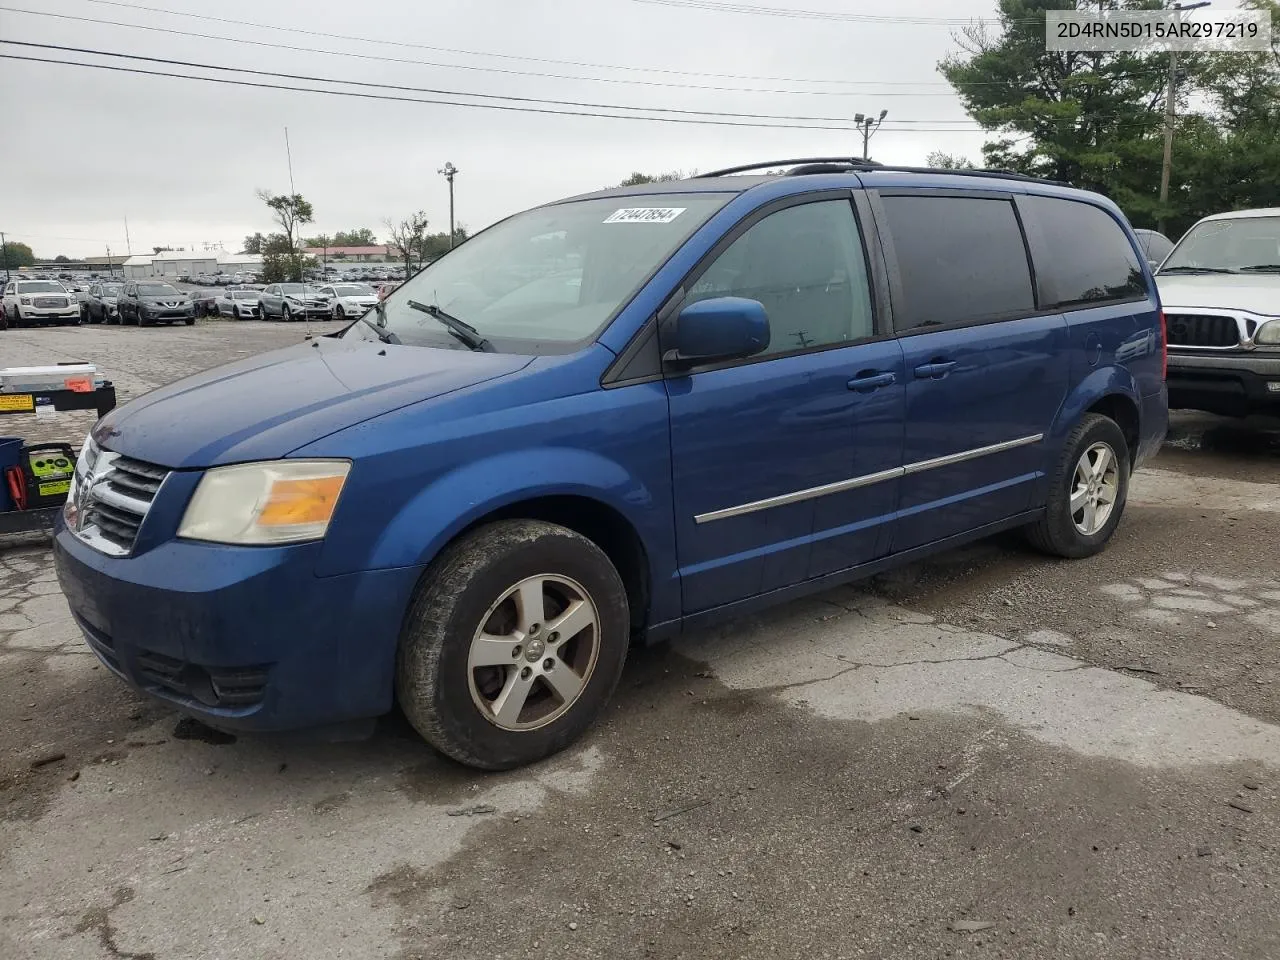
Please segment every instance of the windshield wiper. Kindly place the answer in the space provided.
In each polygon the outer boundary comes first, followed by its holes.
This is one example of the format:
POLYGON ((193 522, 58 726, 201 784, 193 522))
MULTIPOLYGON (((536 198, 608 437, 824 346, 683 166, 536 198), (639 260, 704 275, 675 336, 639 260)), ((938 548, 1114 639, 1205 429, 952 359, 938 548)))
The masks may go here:
POLYGON ((487 352, 495 352, 493 345, 479 333, 477 329, 463 321, 445 312, 435 305, 424 304, 411 299, 406 302, 411 308, 427 314, 441 323, 458 339, 474 351, 487 352))
MULTIPOLYGON (((387 329, 381 324, 368 319, 368 314, 363 314, 358 319, 372 329, 378 337, 381 342, 398 345, 402 342, 396 334, 387 329)), ((385 317, 385 309, 382 303, 379 303, 377 309, 380 315, 385 317)))
POLYGON ((1203 273, 1226 274, 1235 274, 1237 271, 1226 268, 1209 267, 1199 266, 1175 266, 1171 267, 1165 267, 1158 271, 1158 275, 1177 273, 1187 273, 1196 274, 1203 273))
POLYGON ((1238 268, 1240 272, 1280 272, 1280 264, 1256 264, 1238 268))

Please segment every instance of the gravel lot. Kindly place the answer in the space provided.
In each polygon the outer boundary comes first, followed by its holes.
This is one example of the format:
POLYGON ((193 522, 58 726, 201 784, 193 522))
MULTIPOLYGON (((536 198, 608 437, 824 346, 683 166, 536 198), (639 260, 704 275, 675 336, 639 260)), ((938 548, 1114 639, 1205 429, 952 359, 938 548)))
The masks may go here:
MULTIPOLYGON (((1280 428, 1177 415, 1166 450, 1135 480, 1127 517, 1107 553, 1082 563, 1045 560, 1005 537, 634 655, 608 719, 574 749, 532 770, 480 776, 439 759, 393 718, 369 742, 333 745, 286 738, 211 738, 128 691, 90 656, 69 619, 44 542, 0 546, 0 958, 207 958, 734 957, 1277 958, 1280 947, 1280 428)), ((122 400, 197 369, 302 339, 302 325, 205 323, 187 329, 83 328, 0 332, 5 364, 92 358, 117 383, 122 400)), ((64 415, 56 422, 7 418, 4 433, 80 443, 93 415, 64 415)))

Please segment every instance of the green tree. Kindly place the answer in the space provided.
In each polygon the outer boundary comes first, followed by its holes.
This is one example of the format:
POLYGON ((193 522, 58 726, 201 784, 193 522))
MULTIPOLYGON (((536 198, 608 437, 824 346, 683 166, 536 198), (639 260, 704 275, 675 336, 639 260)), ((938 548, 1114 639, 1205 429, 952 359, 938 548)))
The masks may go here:
POLYGON ((24 243, 9 240, 5 243, 3 256, 0 268, 13 269, 32 266, 36 261, 31 247, 24 243))
POLYGON ((264 238, 261 250, 263 261, 262 275, 264 283, 269 284, 283 282, 301 282, 306 271, 314 269, 317 265, 315 258, 302 256, 282 233, 273 233, 264 238))
MULTIPOLYGON (((447 253, 451 248, 448 232, 439 232, 425 237, 422 246, 422 258, 423 262, 429 262, 447 253)), ((462 243, 469 237, 466 227, 460 224, 455 226, 453 247, 462 243)))
POLYGON ((332 246, 375 246, 377 242, 374 232, 368 228, 359 228, 348 231, 339 231, 333 235, 332 246))
POLYGON ((285 195, 273 195, 267 190, 259 190, 257 195, 270 209, 276 222, 280 226, 287 248, 285 253, 291 264, 291 279, 295 282, 301 282, 304 269, 303 258, 298 247, 301 227, 311 223, 314 219, 313 205, 299 194, 285 195))
POLYGON ((58 263, 68 263, 72 262, 71 258, 64 255, 59 254, 53 258, 53 262, 58 263))
MULTIPOLYGON (((1178 112, 1169 203, 1162 206, 1159 200, 1168 55, 1162 52, 1057 53, 1045 49, 1045 11, 1052 9, 1154 9, 1172 5, 1164 0, 997 0, 997 25, 968 27, 955 38, 961 50, 941 61, 939 69, 957 91, 968 113, 991 135, 984 147, 984 165, 1065 181, 1110 195, 1140 227, 1167 221, 1175 234, 1205 214, 1241 207, 1280 203, 1280 142, 1280 52, 1179 54, 1175 93, 1178 112)), ((1272 11, 1273 23, 1280 25, 1277 0, 1246 0, 1245 6, 1272 11)))
POLYGON ((957 170, 974 169, 975 165, 968 160, 958 155, 949 154, 940 150, 936 150, 929 153, 926 160, 926 166, 942 170, 957 170))
POLYGON ((255 255, 262 255, 264 246, 267 239, 260 231, 254 234, 245 238, 243 244, 242 252, 246 254, 255 255))
POLYGON ((653 175, 635 171, 618 185, 622 187, 674 181, 684 179, 686 174, 679 170, 675 170, 653 175))

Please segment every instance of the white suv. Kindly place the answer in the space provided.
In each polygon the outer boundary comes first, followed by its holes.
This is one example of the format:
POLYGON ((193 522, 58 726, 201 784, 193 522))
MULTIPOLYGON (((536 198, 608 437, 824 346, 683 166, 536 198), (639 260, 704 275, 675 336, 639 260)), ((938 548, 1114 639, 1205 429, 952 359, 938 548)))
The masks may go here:
POLYGON ((1168 324, 1168 387, 1170 407, 1197 409, 1230 416, 1280 412, 1280 208, 1228 212, 1205 218, 1193 226, 1165 259, 1156 277, 1168 324))
POLYGON ((3 302, 4 314, 9 325, 15 327, 42 324, 78 324, 81 319, 81 308, 78 298, 59 282, 55 280, 35 280, 11 279, 4 285, 3 302))

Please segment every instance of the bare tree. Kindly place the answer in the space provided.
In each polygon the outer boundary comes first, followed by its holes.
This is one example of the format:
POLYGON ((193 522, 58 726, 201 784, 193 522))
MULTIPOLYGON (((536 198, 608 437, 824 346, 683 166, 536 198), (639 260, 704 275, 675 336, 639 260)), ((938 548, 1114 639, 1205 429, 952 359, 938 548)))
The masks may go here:
POLYGON ((387 228, 390 243, 398 249, 399 255, 405 262, 406 276, 413 272, 413 262, 415 257, 420 268, 424 258, 427 236, 428 220, 424 211, 419 210, 397 223, 389 218, 384 221, 387 228))

